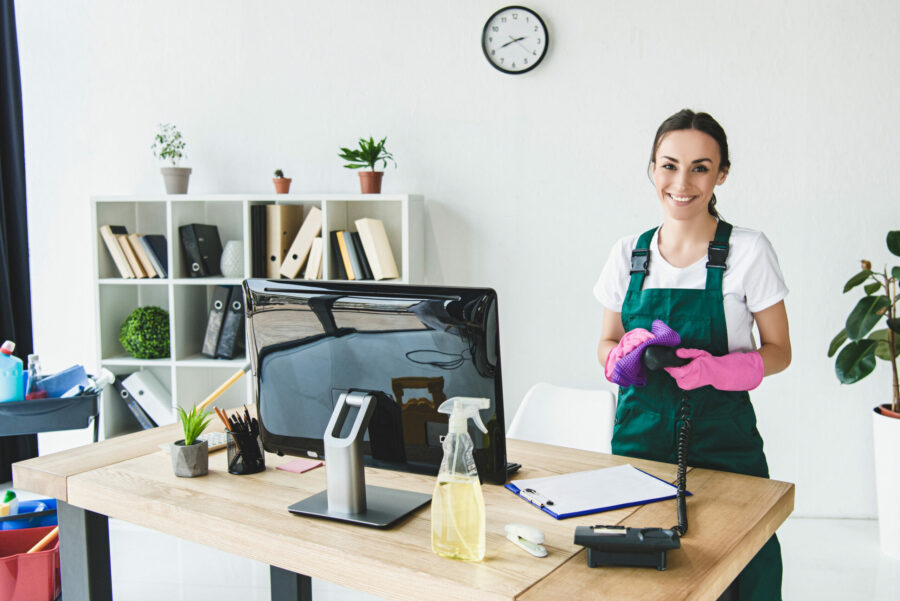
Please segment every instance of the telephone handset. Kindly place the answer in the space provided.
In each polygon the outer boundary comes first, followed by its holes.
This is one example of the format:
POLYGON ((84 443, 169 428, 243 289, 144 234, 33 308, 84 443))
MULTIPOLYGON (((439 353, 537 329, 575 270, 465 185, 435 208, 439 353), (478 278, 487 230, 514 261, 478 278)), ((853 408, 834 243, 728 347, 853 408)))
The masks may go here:
MULTIPOLYGON (((687 402, 687 395, 683 390, 679 410, 679 420, 681 424, 678 435, 677 450, 677 492, 676 496, 678 524, 668 529, 655 527, 647 528, 636 528, 620 526, 576 526, 574 542, 588 548, 587 560, 590 568, 604 565, 623 566, 645 566, 665 570, 666 564, 666 551, 680 547, 680 537, 687 533, 688 525, 686 509, 686 472, 688 448, 692 424, 689 414, 690 408, 687 402)), ((647 369, 658 370, 668 367, 679 367, 687 364, 691 360, 678 357, 672 347, 649 344, 643 352, 642 361, 647 369)))

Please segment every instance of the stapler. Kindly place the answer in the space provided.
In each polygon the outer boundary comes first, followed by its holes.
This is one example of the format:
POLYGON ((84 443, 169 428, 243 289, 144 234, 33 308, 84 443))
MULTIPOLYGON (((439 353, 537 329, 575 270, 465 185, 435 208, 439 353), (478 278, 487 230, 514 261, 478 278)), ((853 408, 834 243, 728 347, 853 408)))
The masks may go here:
POLYGON ((522 524, 512 523, 505 526, 505 531, 507 535, 507 539, 536 557, 545 557, 548 553, 545 547, 541 546, 544 541, 544 533, 540 530, 536 528, 522 524))

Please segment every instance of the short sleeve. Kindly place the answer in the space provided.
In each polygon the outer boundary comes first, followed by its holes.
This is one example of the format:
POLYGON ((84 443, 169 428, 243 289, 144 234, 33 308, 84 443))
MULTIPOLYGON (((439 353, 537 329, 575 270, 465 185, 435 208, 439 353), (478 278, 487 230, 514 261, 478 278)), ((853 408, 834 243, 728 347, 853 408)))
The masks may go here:
POLYGON ((777 303, 785 298, 789 291, 785 283, 775 251, 770 242, 764 234, 760 233, 756 240, 748 267, 744 284, 746 293, 746 301, 748 309, 753 313, 761 311, 777 303))
POLYGON ((594 286, 593 291, 594 295, 603 306, 612 311, 621 312, 629 280, 629 275, 626 270, 634 237, 624 237, 617 241, 612 248, 598 280, 594 286))

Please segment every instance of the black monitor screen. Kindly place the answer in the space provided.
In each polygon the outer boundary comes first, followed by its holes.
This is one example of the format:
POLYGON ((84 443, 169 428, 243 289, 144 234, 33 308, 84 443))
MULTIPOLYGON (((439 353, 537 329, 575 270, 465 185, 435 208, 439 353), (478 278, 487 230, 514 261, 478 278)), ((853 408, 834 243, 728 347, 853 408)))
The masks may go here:
MULTIPOLYGON (((507 479, 496 293, 490 289, 395 285, 357 282, 329 282, 251 279, 244 282, 250 355, 263 442, 267 450, 286 454, 320 456, 324 453, 323 434, 341 393, 353 390, 376 392, 376 408, 363 441, 366 464, 436 475, 442 456, 441 439, 447 431, 448 416, 436 411, 443 401, 456 396, 489 398, 490 407, 479 412, 489 432, 485 435, 470 422, 469 432, 475 445, 476 464, 483 480, 502 483, 507 479)), ((345 422, 345 430, 353 423, 352 414, 345 422)))

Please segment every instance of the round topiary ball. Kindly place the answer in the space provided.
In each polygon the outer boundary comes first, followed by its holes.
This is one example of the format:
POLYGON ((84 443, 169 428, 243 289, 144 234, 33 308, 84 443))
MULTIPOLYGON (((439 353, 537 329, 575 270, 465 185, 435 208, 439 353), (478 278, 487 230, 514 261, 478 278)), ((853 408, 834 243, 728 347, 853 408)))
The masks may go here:
POLYGON ((169 327, 169 317, 167 311, 157 306, 138 307, 126 318, 121 327, 119 339, 124 349, 130 356, 140 359, 168 358, 170 354, 169 327))

